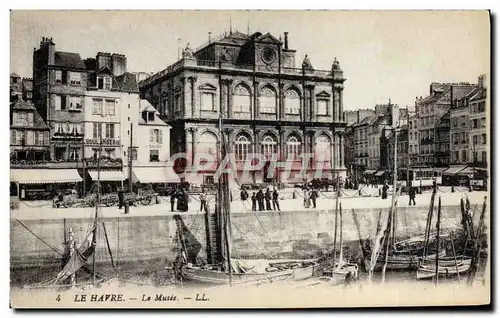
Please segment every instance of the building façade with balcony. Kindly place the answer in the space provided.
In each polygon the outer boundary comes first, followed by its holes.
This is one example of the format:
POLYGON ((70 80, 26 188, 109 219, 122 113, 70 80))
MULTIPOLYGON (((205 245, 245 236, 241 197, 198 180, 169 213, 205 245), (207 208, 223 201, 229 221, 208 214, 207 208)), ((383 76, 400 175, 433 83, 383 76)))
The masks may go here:
MULTIPOLYGON (((220 36, 193 51, 188 47, 184 50, 182 59, 160 72, 140 82, 141 97, 147 98, 172 128, 171 153, 187 152, 191 161, 196 153, 217 153, 217 144, 220 138, 218 128, 219 110, 221 110, 230 153, 234 153, 240 183, 276 182, 293 183, 301 178, 296 178, 299 167, 287 180, 281 171, 272 178, 265 178, 273 155, 282 159, 298 162, 302 153, 312 153, 325 158, 324 177, 331 177, 334 170, 345 177, 343 135, 346 124, 343 120, 343 105, 342 101, 344 77, 339 63, 335 60, 331 70, 315 70, 306 54, 301 68, 295 66, 296 51, 288 48, 288 33, 284 37, 284 42, 269 34, 255 33, 251 35, 234 32, 220 36), (263 168, 252 172, 246 179, 240 174, 249 153, 265 155, 266 162, 263 168)), ((189 182, 204 183, 215 172, 211 170, 189 182)), ((315 166, 313 159, 309 167, 315 166)))

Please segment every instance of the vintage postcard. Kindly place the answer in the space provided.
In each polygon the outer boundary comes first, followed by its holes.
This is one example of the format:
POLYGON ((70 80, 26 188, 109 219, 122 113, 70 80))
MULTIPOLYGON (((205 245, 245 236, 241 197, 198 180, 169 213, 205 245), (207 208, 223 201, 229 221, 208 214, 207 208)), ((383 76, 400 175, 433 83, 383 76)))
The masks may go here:
POLYGON ((18 308, 280 308, 489 305, 491 300, 490 239, 490 12, 482 11, 13 11, 10 16, 10 273, 11 307, 18 308))

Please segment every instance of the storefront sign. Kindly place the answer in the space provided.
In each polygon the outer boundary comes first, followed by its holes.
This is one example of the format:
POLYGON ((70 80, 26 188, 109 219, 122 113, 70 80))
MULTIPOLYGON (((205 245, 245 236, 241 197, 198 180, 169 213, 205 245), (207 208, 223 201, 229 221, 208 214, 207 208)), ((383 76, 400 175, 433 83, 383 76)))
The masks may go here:
MULTIPOLYGON (((105 146, 119 146, 120 144, 119 140, 115 139, 102 139, 102 145, 105 146)), ((86 145, 97 145, 97 147, 100 143, 100 140, 98 139, 86 139, 85 142, 86 145)))

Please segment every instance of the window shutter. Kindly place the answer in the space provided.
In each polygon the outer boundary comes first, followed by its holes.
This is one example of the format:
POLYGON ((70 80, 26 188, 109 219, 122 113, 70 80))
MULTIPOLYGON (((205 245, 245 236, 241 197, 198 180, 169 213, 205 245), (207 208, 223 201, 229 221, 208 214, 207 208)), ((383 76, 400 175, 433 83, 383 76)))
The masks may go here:
POLYGON ((10 140, 11 145, 16 144, 16 132, 15 130, 11 130, 11 142, 10 140))
POLYGON ((150 131, 150 142, 153 142, 154 140, 154 131, 152 128, 150 131))
POLYGON ((162 144, 162 131, 160 128, 159 131, 158 143, 162 144))

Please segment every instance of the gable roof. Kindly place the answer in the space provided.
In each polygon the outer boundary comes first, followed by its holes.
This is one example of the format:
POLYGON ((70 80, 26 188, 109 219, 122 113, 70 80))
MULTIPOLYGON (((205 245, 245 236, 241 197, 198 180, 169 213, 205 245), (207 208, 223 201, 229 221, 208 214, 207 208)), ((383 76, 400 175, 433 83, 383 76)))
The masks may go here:
POLYGON ((48 129, 50 129, 49 128, 32 103, 27 102, 22 100, 17 100, 17 101, 10 104, 11 112, 14 110, 26 110, 31 112, 34 114, 33 119, 33 128, 48 129))
POLYGON ((10 77, 13 77, 20 78, 20 76, 13 72, 13 73, 10 74, 10 77))
POLYGON ((168 126, 170 126, 164 122, 164 121, 159 118, 159 113, 147 100, 143 99, 140 100, 139 108, 140 110, 138 115, 139 115, 138 123, 144 125, 168 126), (145 111, 154 111, 155 113, 154 117, 154 121, 151 121, 145 122, 143 118, 142 117, 142 112, 144 112, 145 111))
POLYGON ((71 68, 86 69, 85 65, 82 60, 79 54, 77 53, 64 52, 56 51, 55 54, 55 65, 58 66, 66 67, 71 68))
POLYGON ((36 109, 33 104, 23 100, 18 100, 12 103, 11 104, 11 109, 18 110, 34 110, 36 109))

